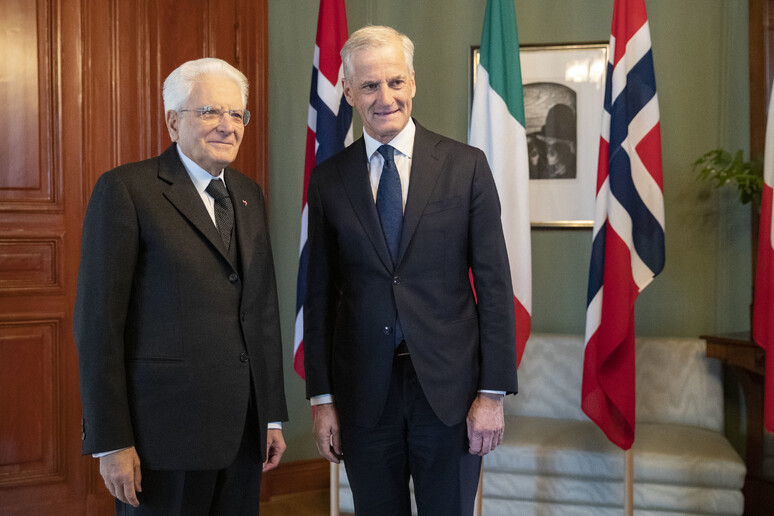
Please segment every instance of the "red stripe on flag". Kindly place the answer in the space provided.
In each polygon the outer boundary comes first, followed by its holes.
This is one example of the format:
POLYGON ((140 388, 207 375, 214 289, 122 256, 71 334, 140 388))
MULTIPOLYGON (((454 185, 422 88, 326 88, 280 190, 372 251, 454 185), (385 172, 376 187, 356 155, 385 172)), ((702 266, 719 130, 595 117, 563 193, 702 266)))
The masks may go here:
POLYGON ((302 207, 305 207, 307 203, 307 193, 311 172, 315 165, 315 156, 316 134, 311 128, 307 127, 307 133, 305 155, 304 180, 303 189, 302 207))
POLYGON ((338 81, 338 75, 341 64, 340 50, 348 38, 344 0, 323 0, 320 4, 318 19, 317 35, 316 42, 319 49, 319 71, 327 78, 330 83, 335 85, 338 81))
POLYGON ((754 303, 753 330, 753 338, 766 352, 765 397, 764 421, 766 429, 770 432, 774 432, 774 350, 770 345, 774 337, 774 243, 771 238, 772 212, 774 205, 772 187, 768 184, 764 183, 762 198, 761 214, 754 303))
POLYGON ((614 444, 625 450, 630 448, 634 439, 635 417, 634 305, 639 290, 631 277, 631 258, 629 248, 608 224, 605 242, 605 265, 600 326, 589 340, 585 351, 582 393, 582 409, 605 433, 614 444))
MULTIPOLYGON (((516 335, 516 340, 515 344, 517 352, 517 369, 520 364, 531 330, 531 317, 529 313, 516 296, 514 296, 515 317, 516 335)), ((472 269, 469 269, 469 279, 474 297, 477 303, 477 298, 473 276, 472 269)))
POLYGON ((661 155, 660 123, 657 123, 640 141, 636 147, 636 151, 647 170, 663 192, 662 156, 661 155))
POLYGON ((296 373, 299 375, 301 379, 305 379, 304 356, 303 341, 301 341, 295 353, 293 366, 296 373))
POLYGON ((647 21, 647 16, 644 1, 637 1, 633 2, 615 2, 612 25, 612 35, 615 39, 614 59, 613 61, 615 67, 626 52, 626 45, 630 39, 647 21))
POLYGON ((517 361, 517 369, 520 364, 531 329, 531 317, 529 313, 519 300, 514 295, 515 313, 516 339, 517 361))
POLYGON ((603 138, 600 138, 597 181, 596 188, 596 194, 598 195, 602 186, 609 176, 609 142, 603 138))

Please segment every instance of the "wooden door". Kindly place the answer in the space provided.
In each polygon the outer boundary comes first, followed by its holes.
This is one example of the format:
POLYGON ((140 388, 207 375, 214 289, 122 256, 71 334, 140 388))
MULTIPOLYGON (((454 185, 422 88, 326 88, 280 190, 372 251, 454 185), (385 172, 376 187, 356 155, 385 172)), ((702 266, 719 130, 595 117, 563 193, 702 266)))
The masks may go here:
POLYGON ((91 190, 100 174, 116 165, 157 155, 170 144, 164 123, 161 89, 164 77, 183 61, 204 56, 222 57, 242 70, 251 82, 249 107, 253 113, 235 166, 268 188, 267 129, 267 0, 0 0, 0 152, 0 513, 7 515, 91 515, 112 513, 112 501, 99 476, 97 461, 80 455, 81 421, 76 353, 72 335, 72 316, 80 249, 80 227, 91 190))

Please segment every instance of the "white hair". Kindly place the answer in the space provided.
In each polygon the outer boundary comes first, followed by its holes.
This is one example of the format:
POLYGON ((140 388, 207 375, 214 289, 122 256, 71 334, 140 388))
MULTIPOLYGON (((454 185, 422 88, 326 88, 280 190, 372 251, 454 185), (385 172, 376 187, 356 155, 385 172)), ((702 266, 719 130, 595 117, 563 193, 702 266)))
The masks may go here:
POLYGON ((341 51, 343 67, 344 78, 348 80, 354 75, 353 62, 354 54, 362 50, 369 50, 393 44, 397 38, 402 47, 407 67, 410 73, 414 73, 413 63, 414 49, 414 45, 409 37, 390 27, 382 26, 366 26, 354 32, 346 42, 341 51))
POLYGON ((203 58, 195 60, 187 61, 171 72, 164 82, 163 89, 164 112, 177 111, 183 108, 193 90, 194 84, 204 76, 220 76, 234 81, 238 87, 241 93, 243 108, 246 108, 249 89, 248 81, 244 74, 228 63, 218 58, 203 58))

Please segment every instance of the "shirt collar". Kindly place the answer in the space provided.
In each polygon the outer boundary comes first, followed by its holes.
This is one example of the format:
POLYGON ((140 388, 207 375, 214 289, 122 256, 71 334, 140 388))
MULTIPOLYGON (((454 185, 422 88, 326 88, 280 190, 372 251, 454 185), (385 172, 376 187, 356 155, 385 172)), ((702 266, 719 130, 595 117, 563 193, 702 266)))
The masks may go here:
MULTIPOLYGON (((396 149, 400 153, 410 158, 412 155, 416 130, 416 126, 411 117, 405 128, 388 143, 396 149)), ((366 146, 366 153, 369 160, 377 150, 383 144, 369 135, 365 130, 363 134, 366 146)))
POLYGON ((200 195, 204 192, 212 179, 219 178, 225 182, 224 172, 222 169, 218 176, 213 176, 184 154, 179 145, 176 145, 177 150, 183 165, 197 190, 200 195))

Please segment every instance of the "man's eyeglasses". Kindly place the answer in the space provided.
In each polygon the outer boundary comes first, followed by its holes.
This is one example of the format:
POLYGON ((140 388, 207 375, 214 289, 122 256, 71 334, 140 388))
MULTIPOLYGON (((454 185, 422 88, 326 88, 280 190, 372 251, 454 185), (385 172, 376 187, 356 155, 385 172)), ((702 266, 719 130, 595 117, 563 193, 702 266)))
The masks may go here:
POLYGON ((248 109, 223 110, 210 106, 204 106, 198 109, 182 109, 178 112, 193 112, 198 113, 200 119, 208 123, 212 123, 219 122, 224 114, 228 114, 230 121, 236 125, 246 126, 249 122, 250 118, 250 113, 248 109))

